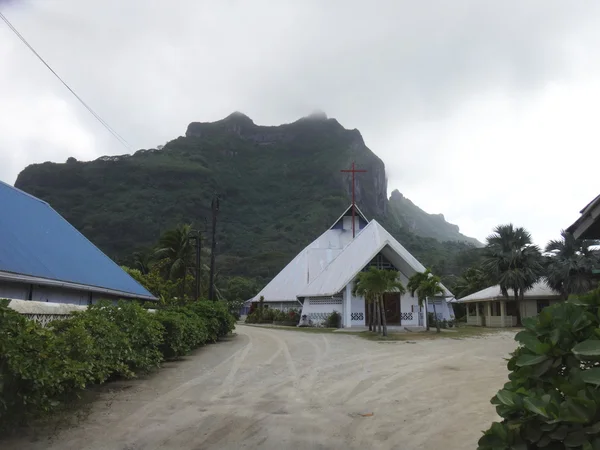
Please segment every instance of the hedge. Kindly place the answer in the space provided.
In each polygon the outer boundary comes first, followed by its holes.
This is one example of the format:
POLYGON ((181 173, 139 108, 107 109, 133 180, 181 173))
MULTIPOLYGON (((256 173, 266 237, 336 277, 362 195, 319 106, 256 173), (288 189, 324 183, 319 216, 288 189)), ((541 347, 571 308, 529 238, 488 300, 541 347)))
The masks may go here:
POLYGON ((496 450, 543 449, 548 450, 569 449, 592 450, 600 449, 600 289, 545 308, 537 317, 523 320, 524 329, 514 337, 520 344, 508 362, 509 380, 492 399, 501 421, 492 423, 479 441, 478 450, 496 450))
POLYGON ((86 311, 73 313, 70 318, 53 322, 46 327, 25 318, 8 307, 8 301, 0 299, 0 432, 26 423, 39 416, 54 411, 87 386, 118 378, 131 378, 157 368, 163 360, 181 357, 198 347, 227 335, 234 329, 235 320, 221 302, 202 301, 185 307, 173 307, 150 313, 135 302, 119 302, 117 306, 107 303, 90 306, 86 311))

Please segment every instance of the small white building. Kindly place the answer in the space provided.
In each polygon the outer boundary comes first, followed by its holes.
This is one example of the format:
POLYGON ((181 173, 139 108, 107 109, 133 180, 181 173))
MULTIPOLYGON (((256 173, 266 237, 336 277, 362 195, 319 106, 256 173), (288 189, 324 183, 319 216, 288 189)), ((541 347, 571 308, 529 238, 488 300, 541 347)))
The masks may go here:
MULTIPOLYGON (((388 232, 375 220, 369 221, 355 205, 355 237, 352 235, 352 204, 333 224, 330 228, 304 249, 266 286, 248 302, 258 302, 261 296, 268 307, 284 310, 297 307, 315 324, 322 322, 335 310, 342 314, 342 327, 364 327, 368 322, 365 298, 351 294, 358 274, 372 266, 382 269, 391 269, 399 272, 400 280, 405 286, 413 274, 425 271, 425 267, 418 261, 388 232)), ((425 326, 425 321, 417 298, 409 294, 390 293, 385 295, 384 306, 388 325, 399 325, 409 327, 425 326)), ((436 302, 436 311, 440 319, 455 319, 451 304, 454 295, 444 286, 444 295, 429 300, 428 311, 433 312, 432 302, 436 302)))
MULTIPOLYGON (((491 327, 511 327, 517 325, 517 317, 516 313, 517 303, 509 290, 509 297, 504 297, 498 284, 456 300, 457 303, 462 303, 466 304, 467 324, 472 325, 491 327)), ((529 290, 524 293, 524 299, 519 304, 521 319, 536 316, 542 309, 555 303, 561 301, 561 296, 550 288, 542 278, 529 290)))

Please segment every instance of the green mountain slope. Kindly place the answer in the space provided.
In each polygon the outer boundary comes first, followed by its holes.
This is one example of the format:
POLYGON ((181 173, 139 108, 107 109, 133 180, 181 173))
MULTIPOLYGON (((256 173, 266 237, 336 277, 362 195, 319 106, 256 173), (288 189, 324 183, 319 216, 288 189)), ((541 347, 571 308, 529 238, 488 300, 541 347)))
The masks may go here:
POLYGON ((475 257, 472 246, 456 242, 442 243, 430 237, 423 237, 409 231, 394 213, 390 215, 384 163, 366 146, 358 130, 346 130, 335 120, 320 115, 310 116, 289 124, 274 127, 258 126, 243 114, 235 113, 222 120, 212 123, 190 123, 185 136, 170 141, 161 149, 138 150, 134 155, 103 157, 91 162, 79 162, 72 158, 61 164, 48 162, 29 166, 18 176, 15 186, 48 202, 87 237, 110 256, 123 263, 129 262, 133 252, 151 247, 163 231, 183 222, 202 228, 206 219, 210 225, 210 204, 213 193, 218 192, 221 198, 218 222, 218 268, 227 275, 243 275, 267 280, 275 275, 300 250, 326 229, 349 204, 351 188, 350 177, 339 172, 353 161, 368 173, 357 175, 357 201, 366 216, 380 220, 423 264, 436 266, 441 274, 457 273, 475 257))
POLYGON ((420 236, 428 237, 432 237, 440 241, 456 241, 470 243, 480 248, 483 244, 476 239, 466 236, 460 233, 458 226, 447 222, 442 214, 430 214, 424 211, 407 198, 402 195, 398 190, 394 190, 391 194, 389 201, 389 214, 393 217, 405 228, 409 231, 420 236))

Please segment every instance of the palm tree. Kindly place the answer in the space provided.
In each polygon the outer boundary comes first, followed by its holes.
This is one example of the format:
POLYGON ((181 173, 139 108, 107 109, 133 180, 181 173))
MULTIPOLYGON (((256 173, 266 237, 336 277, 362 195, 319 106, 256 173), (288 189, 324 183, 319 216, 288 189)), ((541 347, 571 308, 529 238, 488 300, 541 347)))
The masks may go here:
POLYGON ((494 233, 488 237, 484 255, 485 259, 482 264, 483 269, 493 282, 499 284, 502 294, 507 298, 509 290, 512 290, 516 304, 517 325, 521 324, 520 302, 523 300, 525 291, 529 290, 538 280, 543 272, 542 258, 539 247, 533 244, 531 234, 522 227, 515 227, 511 224, 498 226, 494 229, 494 233))
POLYGON ((353 291, 358 295, 363 295, 367 301, 368 305, 372 304, 373 306, 369 306, 370 318, 369 330, 373 329, 372 325, 377 325, 378 331, 382 332, 383 336, 387 336, 387 324, 385 314, 383 308, 383 294, 397 291, 401 295, 405 293, 405 289, 402 283, 398 279, 398 272, 381 269, 371 266, 368 270, 360 273, 356 281, 353 291), (375 317, 375 323, 372 322, 375 317))
POLYGON ((358 277, 353 289, 353 296, 360 296, 364 297, 367 305, 367 309, 369 320, 368 327, 369 325, 369 331, 374 331, 374 308, 375 298, 372 291, 371 292, 370 287, 369 278, 362 274, 367 272, 361 272, 358 277))
POLYGON ((568 232, 561 230, 561 240, 550 240, 544 251, 549 254, 546 259, 546 283, 554 290, 562 295, 565 300, 571 294, 583 294, 591 290, 598 284, 598 280, 594 278, 593 270, 600 266, 600 252, 589 247, 600 245, 600 241, 594 240, 576 239, 568 232))
POLYGON ((142 252, 134 252, 133 255, 134 268, 139 270, 143 275, 147 275, 150 272, 153 260, 153 254, 147 251, 142 252))
POLYGON ((154 255, 159 264, 164 277, 174 281, 179 279, 183 279, 182 297, 185 296, 185 276, 188 272, 189 267, 193 265, 195 249, 189 238, 192 225, 184 224, 163 233, 160 238, 157 249, 155 251, 154 255))
MULTIPOLYGON (((413 298, 416 292, 419 305, 424 311, 424 314, 427 315, 427 298, 434 297, 440 294, 444 294, 444 290, 441 285, 441 281, 440 277, 432 274, 430 269, 426 269, 426 272, 418 272, 411 276, 408 282, 407 286, 413 298)), ((437 316, 435 301, 433 304, 436 329, 439 334, 440 331, 439 322, 437 316)), ((427 321, 426 329, 429 330, 429 322, 427 321)))
POLYGON ((453 291, 456 295, 456 298, 461 298, 486 288, 492 284, 489 280, 485 272, 480 268, 472 267, 465 270, 460 277, 457 278, 453 286, 453 291))

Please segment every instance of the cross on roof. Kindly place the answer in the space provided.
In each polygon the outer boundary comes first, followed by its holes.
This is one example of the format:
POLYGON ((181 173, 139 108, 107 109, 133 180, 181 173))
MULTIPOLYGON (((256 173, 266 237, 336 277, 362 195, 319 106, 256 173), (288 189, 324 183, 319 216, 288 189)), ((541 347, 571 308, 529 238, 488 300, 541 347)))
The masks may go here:
POLYGON ((355 180, 355 173, 364 173, 368 170, 360 170, 355 168, 355 163, 353 160, 351 169, 347 169, 341 170, 341 172, 348 173, 352 173, 352 225, 353 239, 355 236, 355 180))

